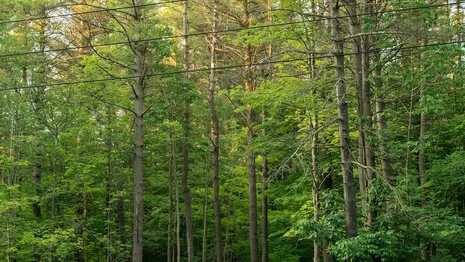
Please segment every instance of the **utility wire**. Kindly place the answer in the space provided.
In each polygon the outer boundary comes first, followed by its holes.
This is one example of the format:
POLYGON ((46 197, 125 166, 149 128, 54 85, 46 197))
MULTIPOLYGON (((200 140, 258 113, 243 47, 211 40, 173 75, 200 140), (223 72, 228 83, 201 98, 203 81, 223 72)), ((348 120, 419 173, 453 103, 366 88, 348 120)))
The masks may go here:
MULTIPOLYGON (((243 31, 261 29, 270 27, 274 27, 297 24, 307 23, 307 21, 298 21, 294 22, 289 22, 277 24, 273 24, 257 26, 245 28, 230 29, 226 30, 222 30, 214 32, 215 31, 193 33, 185 35, 179 35, 165 36, 138 40, 138 42, 153 42, 186 37, 199 36, 207 35, 215 33, 221 33, 243 31)), ((128 41, 121 41, 119 42, 105 43, 81 46, 62 48, 43 50, 45 51, 36 51, 16 53, 6 54, 0 55, 0 57, 10 57, 27 55, 48 53, 53 52, 60 52, 64 51, 81 49, 101 47, 108 46, 121 45, 133 43, 128 41)))
MULTIPOLYGON (((0 25, 7 24, 25 22, 29 22, 33 21, 49 19, 67 17, 88 14, 104 12, 115 11, 127 9, 132 9, 136 7, 141 7, 160 6, 166 4, 167 4, 183 2, 186 0, 172 0, 174 1, 169 1, 154 3, 139 5, 126 6, 122 7, 108 8, 96 6, 91 6, 95 8, 100 8, 99 10, 95 10, 80 12, 66 14, 54 15, 39 17, 34 17, 23 19, 4 21, 0 21, 0 25)), ((84 4, 74 4, 68 6, 75 6, 82 5, 87 6, 84 4)), ((60 6, 58 7, 62 7, 64 6, 60 6)))
MULTIPOLYGON (((204 72, 209 71, 213 68, 207 67, 209 68, 205 68, 186 70, 180 70, 176 71, 159 73, 147 74, 139 76, 130 76, 120 77, 106 78, 96 79, 77 81, 54 83, 39 85, 25 86, 9 88, 1 88, 0 91, 5 91, 18 90, 39 88, 43 88, 61 86, 65 86, 89 83, 94 83, 111 81, 124 80, 134 79, 142 77, 148 77, 165 76, 181 74, 187 73, 204 72)), ((441 46, 453 44, 465 43, 465 39, 461 41, 444 42, 422 45, 418 45, 402 47, 395 46, 393 47, 383 47, 386 48, 396 48, 396 50, 406 50, 418 48, 424 48, 428 47, 441 46)), ((249 64, 253 67, 248 69, 249 70, 255 67, 263 65, 285 63, 303 61, 307 61, 307 58, 297 58, 294 59, 271 61, 249 64)), ((231 69, 242 68, 245 66, 242 64, 240 65, 233 65, 217 67, 212 69, 215 70, 226 70, 231 69)), ((381 50, 369 50, 371 51, 357 52, 345 53, 342 55, 346 56, 358 54, 367 53, 379 52, 381 50)), ((319 59, 330 58, 334 57, 333 53, 324 55, 313 57, 313 59, 319 59)))
MULTIPOLYGON (((142 39, 137 42, 153 42, 179 38, 200 36, 209 35, 215 33, 219 34, 224 33, 244 31, 260 29, 290 25, 306 23, 310 23, 336 19, 357 17, 370 15, 387 13, 394 12, 400 12, 424 9, 441 7, 445 6, 452 5, 450 2, 445 4, 441 4, 417 7, 397 9, 391 10, 386 10, 381 12, 365 13, 360 14, 356 15, 348 15, 336 17, 324 17, 316 19, 273 24, 263 25, 244 28, 238 28, 225 30, 201 32, 184 35, 184 34, 167 36, 152 38, 142 39)), ((0 58, 5 57, 11 57, 28 55, 41 54, 53 52, 60 52, 65 51, 92 48, 108 46, 130 44, 133 42, 127 41, 122 41, 120 42, 115 42, 81 46, 63 48, 51 49, 40 51, 21 52, 17 53, 5 54, 0 55, 0 58)))
MULTIPOLYGON (((134 79, 142 77, 147 77, 164 76, 181 74, 186 73, 200 72, 204 72, 212 70, 221 70, 238 68, 242 68, 245 66, 242 64, 240 65, 236 65, 224 66, 212 68, 203 68, 187 70, 180 70, 176 71, 159 73, 147 74, 139 76, 131 76, 117 77, 97 79, 67 82, 46 84, 30 86, 25 86, 13 88, 6 88, 0 89, 0 91, 15 90, 28 89, 39 88, 43 88, 57 86, 73 85, 76 84, 93 83, 111 81, 123 80, 134 79)), ((266 62, 268 64, 272 64, 293 62, 305 60, 307 59, 299 58, 297 59, 292 59, 266 62)), ((262 63, 256 63, 252 64, 249 64, 249 66, 259 66, 264 64, 262 63)))

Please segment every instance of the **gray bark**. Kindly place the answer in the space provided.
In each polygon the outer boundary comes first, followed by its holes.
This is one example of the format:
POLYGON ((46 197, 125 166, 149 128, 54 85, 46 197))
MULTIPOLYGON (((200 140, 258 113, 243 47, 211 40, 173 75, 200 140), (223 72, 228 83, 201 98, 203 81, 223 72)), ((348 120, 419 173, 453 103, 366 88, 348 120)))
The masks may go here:
POLYGON ((341 166, 343 179, 345 210, 346 236, 350 238, 357 236, 358 232, 357 228, 356 199, 353 171, 350 152, 350 142, 348 118, 348 107, 346 99, 346 90, 344 68, 343 41, 341 38, 340 32, 339 9, 340 9, 338 0, 331 0, 332 26, 331 32, 334 43, 333 48, 335 67, 335 73, 337 82, 336 86, 338 110, 339 124, 340 149, 341 153, 341 166))
MULTIPOLYGON (((144 214, 143 185, 143 162, 144 140, 144 121, 143 117, 144 111, 144 100, 145 96, 144 91, 144 80, 145 68, 143 60, 145 51, 144 48, 139 41, 140 39, 140 34, 138 26, 136 25, 136 31, 134 35, 135 49, 134 47, 135 69, 136 82, 133 84, 134 100, 134 131, 135 129, 134 138, 134 190, 133 241, 132 262, 142 262, 143 252, 143 236, 144 214)), ((134 19, 137 25, 141 22, 142 16, 142 11, 141 6, 145 2, 142 0, 133 0, 134 10, 134 19)))

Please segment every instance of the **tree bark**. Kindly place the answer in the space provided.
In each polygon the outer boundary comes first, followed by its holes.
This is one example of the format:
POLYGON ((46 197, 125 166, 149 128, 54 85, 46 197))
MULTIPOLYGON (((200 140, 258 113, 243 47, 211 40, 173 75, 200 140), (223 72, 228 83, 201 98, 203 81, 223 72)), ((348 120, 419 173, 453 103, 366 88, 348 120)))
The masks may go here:
POLYGON ((219 138, 220 134, 218 113, 217 112, 215 99, 216 89, 216 76, 215 72, 216 64, 216 49, 218 26, 218 6, 219 0, 214 0, 213 13, 213 32, 211 42, 211 54, 210 61, 211 63, 210 68, 209 89, 208 98, 210 106, 212 127, 211 135, 212 147, 212 162, 213 176, 214 206, 215 226, 216 252, 217 262, 222 262, 222 245, 221 222, 220 196, 219 193, 220 189, 219 174, 219 157, 220 151, 219 138))
POLYGON ((172 128, 169 132, 169 161, 168 165, 169 171, 168 169, 169 174, 168 189, 168 225, 167 236, 168 234, 167 243, 167 261, 170 262, 174 261, 173 256, 174 256, 173 239, 172 240, 173 232, 173 195, 174 175, 175 171, 174 162, 174 152, 173 135, 172 128))
MULTIPOLYGON (((268 262, 269 258, 269 247, 268 238, 269 232, 268 209, 269 204, 267 195, 268 185, 268 160, 265 152, 263 155, 262 174, 262 229, 262 262, 268 262)), ((267 20, 270 24, 272 21, 272 0, 267 0, 267 20)), ((267 51, 267 55, 269 62, 271 62, 273 51, 272 43, 268 45, 267 51)), ((268 73, 271 82, 273 79, 273 67, 271 63, 268 66, 268 73)), ((266 119, 266 111, 264 108, 262 111, 262 122, 265 123, 266 119)), ((266 136, 266 131, 267 130, 263 129, 263 136, 266 136)))
POLYGON ((266 156, 264 156, 263 159, 262 170, 263 174, 262 189, 262 262, 268 262, 269 257, 268 244, 268 237, 269 233, 268 226, 269 222, 268 221, 268 205, 269 205, 267 193, 268 187, 268 162, 266 156))
MULTIPOLYGON (((119 239, 121 243, 121 246, 126 246, 127 241, 126 230, 126 218, 125 211, 124 198, 125 197, 121 196, 118 198, 117 207, 117 215, 119 234, 119 239)), ((117 184, 117 192, 119 193, 123 192, 123 187, 124 183, 123 180, 119 180, 117 184)))
MULTIPOLYGON (((134 142, 135 151, 134 158, 134 196, 133 241, 132 262, 142 262, 143 254, 143 236, 144 214, 143 185, 143 161, 144 139, 144 114, 144 100, 145 96, 144 91, 144 76, 145 72, 144 59, 144 55, 145 49, 139 41, 141 36, 140 37, 139 27, 135 26, 134 41, 135 74, 136 80, 133 86, 134 99, 134 142)), ((133 0, 134 14, 134 19, 137 24, 141 23, 142 17, 142 11, 141 6, 145 2, 142 0, 133 0)))
POLYGON ((206 258, 207 242, 207 228, 208 230, 207 223, 207 212, 208 198, 208 194, 207 185, 205 185, 204 203, 203 208, 203 230, 202 249, 202 262, 206 262, 206 258))
MULTIPOLYGON (((114 206, 112 203, 112 194, 113 186, 112 188, 114 178, 113 177, 113 140, 110 132, 106 132, 108 137, 105 138, 106 142, 107 150, 107 178, 106 195, 107 229, 107 239, 106 262, 112 262, 114 256, 112 251, 113 239, 113 224, 114 226, 113 220, 114 206)), ((109 127, 112 123, 113 115, 113 110, 110 108, 108 108, 106 113, 109 127)))
MULTIPOLYGON (((176 254, 177 258, 176 261, 179 262, 181 261, 181 253, 180 232, 180 217, 179 196, 179 190, 178 179, 176 169, 176 161, 174 161, 174 173, 175 193, 175 198, 176 198, 175 202, 176 222, 176 254)), ((173 155, 174 155, 173 159, 175 160, 176 158, 175 153, 173 150, 173 155)), ((173 148, 174 150, 174 145, 173 148)))
POLYGON ((346 229, 346 236, 350 238, 357 236, 358 232, 357 227, 356 202, 356 198, 352 165, 350 151, 350 142, 348 118, 348 107, 346 99, 346 90, 344 68, 343 41, 340 35, 339 6, 339 0, 331 0, 331 11, 333 19, 331 32, 334 43, 333 48, 335 67, 337 100, 338 106, 339 128, 341 159, 341 164, 344 187, 345 217, 346 229))
MULTIPOLYGON (((194 253, 194 244, 193 231, 192 214, 191 199, 190 192, 188 184, 189 164, 189 134, 190 112, 190 103, 189 99, 186 99, 185 104, 184 118, 183 133, 183 156, 182 179, 182 189, 183 193, 184 207, 186 226, 187 248, 188 262, 194 262, 195 258, 194 253)), ((184 81, 187 83, 189 79, 188 71, 190 67, 189 42, 188 33, 189 33, 188 10, 188 0, 185 0, 183 8, 183 23, 184 45, 184 69, 186 72, 184 75, 184 81)))
MULTIPOLYGON (((247 106, 246 120, 247 134, 247 161, 248 177, 249 199, 249 224, 250 258, 251 262, 258 262, 258 250, 257 219, 257 200, 256 177, 256 170, 255 153, 253 148, 254 132, 254 110, 249 103, 247 106)), ((252 48, 250 44, 246 44, 244 51, 244 56, 245 82, 245 92, 254 92, 256 88, 253 75, 251 71, 251 67, 253 54, 252 48)), ((244 28, 248 28, 250 23, 249 5, 248 0, 243 0, 243 24, 244 28)))

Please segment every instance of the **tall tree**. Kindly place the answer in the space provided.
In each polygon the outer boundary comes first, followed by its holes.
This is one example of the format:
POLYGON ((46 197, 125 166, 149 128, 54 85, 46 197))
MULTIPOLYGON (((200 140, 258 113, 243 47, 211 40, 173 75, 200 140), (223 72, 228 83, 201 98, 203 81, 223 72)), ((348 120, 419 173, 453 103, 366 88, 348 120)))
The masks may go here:
MULTIPOLYGON (((246 119, 247 135, 247 162, 248 178, 249 200, 249 227, 250 249, 250 258, 251 262, 258 262, 258 251, 257 218, 258 220, 257 211, 257 201, 256 178, 256 163, 255 154, 253 146, 254 136, 254 110, 250 104, 247 107, 246 119)), ((246 92, 254 92, 256 89, 256 80, 251 68, 253 63, 254 55, 254 51, 252 45, 249 43, 245 43, 243 56, 244 60, 245 78, 245 88, 246 92)), ((251 20, 249 8, 250 4, 248 0, 243 0, 243 16, 242 14, 243 27, 247 29, 251 26, 251 20)))
POLYGON ((144 115, 145 111, 144 106, 145 93, 144 95, 145 83, 145 74, 147 69, 144 60, 146 49, 143 43, 140 42, 141 36, 141 23, 143 19, 142 9, 141 5, 144 4, 144 0, 133 0, 134 13, 133 16, 135 22, 134 33, 134 50, 133 48, 135 65, 134 75, 136 78, 135 82, 132 86, 134 94, 134 142, 135 151, 134 158, 134 202, 133 247, 132 262, 142 262, 143 254, 143 236, 144 214, 143 185, 144 178, 143 173, 144 128, 144 115))
POLYGON ((212 163, 213 195, 214 212, 215 222, 216 257, 217 262, 221 262, 223 258, 222 244, 221 221, 220 194, 220 182, 219 178, 220 172, 220 146, 219 142, 220 136, 220 132, 219 119, 215 100, 218 81, 216 79, 216 59, 218 35, 218 8, 219 0, 214 0, 213 5, 212 32, 210 41, 210 74, 209 79, 208 100, 210 105, 211 121, 212 126, 211 129, 212 155, 212 163))
MULTIPOLYGON (((192 212, 190 191, 188 183, 189 165, 189 134, 190 112, 190 100, 188 97, 185 101, 183 133, 183 140, 182 149, 183 155, 182 178, 182 187, 184 203, 184 208, 186 228, 188 261, 193 262, 195 258, 194 253, 194 240, 193 231, 192 212)), ((184 80, 187 84, 189 80, 189 75, 188 70, 190 69, 189 38, 189 30, 188 11, 189 9, 188 0, 185 0, 183 6, 183 33, 184 35, 183 39, 184 43, 184 80)), ((189 89, 185 88, 188 94, 189 89)))
POLYGON ((340 5, 339 0, 332 0, 330 3, 331 7, 332 23, 331 33, 334 42, 333 45, 333 51, 335 67, 337 100, 339 124, 339 136, 340 142, 341 164, 344 187, 345 219, 346 227, 346 234, 349 238, 357 236, 358 232, 357 227, 356 198, 353 171, 351 160, 350 148, 349 119, 346 92, 346 88, 344 68, 343 39, 341 36, 340 20, 339 15, 340 5))

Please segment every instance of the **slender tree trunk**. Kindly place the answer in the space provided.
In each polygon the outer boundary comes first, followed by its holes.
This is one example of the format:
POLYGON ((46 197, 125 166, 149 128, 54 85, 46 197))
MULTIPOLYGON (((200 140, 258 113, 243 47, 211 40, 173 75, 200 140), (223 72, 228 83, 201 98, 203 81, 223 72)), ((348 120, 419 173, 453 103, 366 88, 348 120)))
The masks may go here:
MULTIPOLYGON (((118 197, 117 206, 117 218, 119 234, 119 241, 121 242, 121 246, 126 246, 127 242, 126 229, 126 219, 125 210, 124 199, 123 195, 118 197)), ((118 194, 123 192, 123 187, 124 183, 123 180, 119 180, 117 184, 117 190, 118 194)))
POLYGON ((268 234, 269 236, 268 229, 269 224, 268 221, 268 205, 269 205, 267 193, 268 187, 268 162, 266 157, 263 158, 262 170, 263 174, 262 191, 262 262, 268 262, 269 257, 268 250, 268 234))
POLYGON ((357 116, 359 120, 358 129, 358 162, 361 164, 358 166, 359 174, 360 193, 362 197, 361 202, 362 211, 365 216, 366 220, 365 222, 368 224, 371 216, 369 215, 368 204, 365 197, 368 189, 368 182, 369 178, 367 166, 367 156, 365 135, 364 128, 364 123, 366 120, 364 117, 364 93, 363 93, 366 82, 364 81, 362 51, 362 39, 360 35, 362 31, 360 25, 360 21, 358 17, 357 4, 355 0, 347 0, 345 2, 349 13, 351 17, 350 31, 352 38, 353 65, 353 69, 355 76, 355 87, 357 99, 357 116))
POLYGON ((252 107, 248 104, 247 113, 247 145, 248 149, 247 158, 248 173, 249 175, 248 179, 249 187, 249 222, 250 244, 251 262, 258 262, 258 248, 257 225, 257 206, 256 173, 255 154, 253 148, 253 139, 254 111, 252 107))
MULTIPOLYGON (((369 79, 370 65, 370 60, 369 53, 371 36, 360 36, 361 47, 362 69, 362 101, 363 115, 362 122, 364 145, 365 160, 366 166, 366 171, 369 190, 371 186, 372 181, 375 177, 375 155, 372 146, 369 141, 373 126, 373 117, 371 107, 371 84, 369 79)), ((378 212, 375 209, 377 205, 377 200, 372 198, 370 193, 369 206, 369 210, 367 210, 366 219, 367 228, 371 228, 378 212)), ((363 6, 363 13, 371 13, 372 9, 371 4, 365 0, 363 6)), ((377 261, 379 258, 372 256, 372 261, 377 261)), ((360 31, 364 34, 364 29, 360 31)))
MULTIPOLYGON (((254 132, 254 110, 249 103, 247 106, 246 120, 247 132, 247 160, 248 176, 249 198, 249 230, 250 252, 250 256, 251 262, 258 262, 258 243, 257 226, 257 200, 256 177, 256 170, 255 153, 253 148, 254 132)), ((254 92, 256 88, 253 73, 250 71, 253 58, 252 46, 250 44, 246 44, 244 52, 245 59, 244 64, 244 68, 246 73, 245 80, 245 90, 248 92, 254 92)), ((245 28, 248 28, 250 23, 249 5, 248 0, 243 0, 243 23, 245 28)))
POLYGON ((215 0, 213 8, 213 32, 211 42, 211 54, 210 58, 211 66, 209 84, 209 89, 208 98, 210 106, 212 126, 211 136, 212 146, 212 162, 213 176, 214 206, 215 226, 216 252, 217 262, 222 262, 222 247, 221 220, 220 197, 219 192, 220 188, 219 175, 219 157, 220 151, 219 138, 220 134, 219 125, 219 120, 216 107, 215 97, 217 84, 215 71, 216 65, 216 49, 218 25, 218 6, 219 0, 215 0))
MULTIPOLYGON (((54 135, 52 159, 51 163, 52 167, 52 215, 52 226, 51 224, 53 234, 56 232, 57 224, 58 207, 57 206, 57 192, 56 194, 57 188, 57 172, 58 150, 58 131, 56 131, 54 135)), ((51 259, 52 261, 56 261, 56 253, 55 255, 56 250, 56 246, 52 243, 50 247, 51 255, 51 259)))
POLYGON ((181 260, 181 254, 180 233, 180 216, 179 197, 179 193, 178 176, 176 170, 177 170, 176 165, 176 157, 174 149, 174 144, 173 146, 173 156, 174 164, 173 162, 174 168, 174 174, 175 194, 175 202, 176 222, 176 252, 177 260, 175 261, 180 262, 181 260))
MULTIPOLYGON (((423 186, 426 182, 426 178, 425 157, 425 152, 424 147, 420 146, 418 160, 419 182, 420 186, 423 186)), ((427 128, 427 117, 426 113, 422 110, 420 114, 420 128, 419 137, 420 145, 425 142, 424 141, 427 128)), ((423 99, 424 97, 424 87, 422 87, 420 91, 420 99, 419 104, 420 106, 424 106, 425 100, 423 99)), ((422 43, 423 46, 427 45, 427 40, 425 35, 425 38, 422 43)))
MULTIPOLYGON (((6 227, 7 249, 7 262, 14 262, 15 260, 13 255, 11 251, 14 245, 13 240, 12 228, 13 226, 11 220, 13 217, 13 210, 7 210, 6 213, 6 227)), ((14 150, 13 145, 15 125, 15 115, 13 111, 11 115, 10 133, 9 144, 8 156, 11 160, 14 158, 13 154, 14 150)), ((7 181, 7 187, 9 188, 14 185, 13 172, 13 167, 11 167, 8 174, 7 181)), ((13 201, 10 191, 8 190, 7 195, 8 197, 8 201, 13 201)))
POLYGON ((349 238, 357 236, 358 232, 357 227, 356 202, 356 198, 352 165, 350 151, 350 142, 348 118, 348 108, 346 98, 346 90, 344 69, 343 41, 340 34, 339 8, 339 0, 331 0, 331 11, 333 19, 332 24, 332 37, 334 41, 333 47, 335 67, 335 73, 337 82, 336 86, 338 107, 339 127, 341 158, 341 164, 344 187, 345 217, 346 227, 346 234, 349 238))
MULTIPOLYGON (((318 224, 319 218, 319 188, 318 143, 319 137, 318 133, 319 123, 318 100, 317 101, 318 91, 315 86, 312 91, 312 112, 313 116, 310 120, 309 125, 309 131, 311 134, 311 142, 312 164, 312 188, 313 214, 313 220, 318 224)), ((315 67, 315 62, 314 55, 309 53, 315 49, 315 38, 313 34, 309 35, 307 32, 308 52, 309 50, 307 61, 308 59, 308 73, 311 80, 316 80, 315 67)), ((319 243, 316 237, 313 242, 313 261, 316 262, 320 261, 320 248, 319 243)), ((315 1, 311 1, 311 7, 312 13, 317 13, 315 1)))
MULTIPOLYGON (((113 171, 112 150, 112 140, 108 138, 107 143, 107 187, 106 198, 107 220, 107 242, 108 240, 106 251, 106 262, 112 262, 113 260, 112 246, 113 244, 112 230, 113 222, 112 223, 113 218, 113 214, 112 195, 113 171)), ((111 123, 111 116, 112 115, 108 114, 109 124, 111 123)))
POLYGON ((204 202, 203 209, 203 230, 202 249, 202 262, 206 262, 206 258, 207 242, 207 228, 208 230, 207 223, 207 215, 208 195, 208 187, 206 184, 205 186, 204 202))
MULTIPOLYGON (((313 208, 314 208, 313 219, 317 224, 319 220, 319 191, 318 186, 319 182, 318 161, 318 132, 316 131, 319 127, 318 122, 318 112, 316 98, 314 97, 314 101, 313 105, 314 107, 313 111, 314 121, 312 131, 313 131, 312 140, 312 173, 313 181, 312 188, 313 208)), ((316 262, 320 261, 320 251, 317 238, 314 241, 314 257, 313 261, 316 262)))
POLYGON ((178 198, 179 192, 179 188, 176 181, 175 187, 176 195, 176 254, 177 258, 176 261, 179 262, 181 261, 181 252, 180 233, 180 219, 179 200, 179 196, 178 198))
MULTIPOLYGON (((426 170, 425 166, 426 162, 425 151, 424 147, 422 145, 424 141, 427 128, 427 117, 426 113, 422 110, 420 114, 420 126, 419 137, 420 147, 418 155, 418 163, 419 181, 419 185, 422 186, 426 183, 427 178, 426 177, 426 170)), ((432 246, 431 243, 422 243, 425 245, 422 249, 421 256, 423 260, 431 260, 431 250, 432 246)), ((419 105, 424 107, 424 87, 422 87, 420 92, 419 105)), ((423 199, 420 205, 424 205, 427 199, 423 199)), ((422 45, 426 45, 428 40, 424 39, 422 45)))
MULTIPOLYGON (((313 219, 317 224, 319 220, 319 190, 318 186, 319 184, 318 147, 318 143, 319 139, 318 135, 319 121, 318 109, 318 105, 316 97, 317 93, 315 88, 313 91, 313 123, 311 124, 312 128, 312 143, 311 147, 312 155, 312 174, 313 180, 312 189, 313 209, 314 207, 313 219)), ((317 238, 314 241, 314 257, 313 261, 316 262, 320 261, 320 250, 317 238)), ((311 62, 313 64, 313 58, 311 62)), ((313 75, 313 69, 312 72, 313 75)))
MULTIPOLYGON (((269 258, 269 248, 268 239, 269 231, 268 210, 268 206, 269 206, 267 193, 268 187, 268 160, 265 152, 263 156, 262 171, 262 226, 262 262, 268 262, 269 258)), ((267 20, 270 24, 272 21, 272 0, 267 0, 267 20)), ((269 44, 267 51, 268 60, 271 62, 273 52, 272 44, 269 44)), ((274 80, 273 79, 273 67, 271 63, 270 63, 268 67, 270 81, 274 80)), ((262 111, 262 122, 265 123, 266 119, 266 111, 264 108, 262 111)), ((263 129, 263 136, 266 136, 266 131, 267 130, 263 129)))
POLYGON ((141 6, 145 2, 142 0, 133 0, 134 15, 133 17, 136 24, 135 28, 134 39, 135 45, 134 49, 135 67, 135 72, 136 80, 133 85, 134 101, 134 131, 135 129, 134 140, 135 153, 134 156, 134 196, 133 241, 132 262, 142 262, 143 254, 143 236, 144 214, 143 185, 143 161, 144 139, 144 100, 145 96, 144 92, 145 84, 145 71, 144 58, 145 48, 139 40, 141 39, 139 25, 142 20, 142 10, 141 6))
POLYGON ((170 262, 174 261, 173 258, 174 252, 172 236, 173 236, 173 195, 174 175, 175 171, 174 162, 174 146, 172 129, 170 129, 169 134, 169 162, 168 166, 169 170, 168 193, 168 228, 167 232, 168 236, 167 243, 167 261, 170 262))
MULTIPOLYGON (((190 112, 190 100, 186 98, 184 115, 183 136, 183 156, 182 179, 182 189, 183 193, 184 207, 186 226, 187 248, 188 262, 194 262, 195 258, 194 253, 194 249, 193 226, 192 217, 191 198, 188 184, 189 162, 189 134, 190 112)), ((186 72, 184 75, 184 81, 187 83, 189 79, 188 71, 190 67, 189 42, 188 33, 189 33, 188 10, 188 0, 184 1, 183 14, 183 22, 184 44, 184 62, 185 64, 184 69, 186 72)))
MULTIPOLYGON (((425 158, 425 151, 422 147, 419 151, 418 162, 419 178, 420 186, 422 186, 426 183, 426 179, 425 158)), ((426 132, 427 124, 427 120, 426 113, 422 112, 421 111, 420 118, 420 129, 419 140, 421 143, 424 139, 424 137, 426 132)))
POLYGON ((374 58, 374 62, 375 66, 373 76, 374 74, 374 84, 378 94, 376 98, 376 118, 379 137, 380 142, 379 145, 380 154, 379 157, 381 160, 381 167, 383 171, 383 175, 387 181, 392 183, 394 175, 390 160, 389 155, 388 149, 386 144, 387 136, 386 138, 387 122, 384 113, 385 107, 384 96, 383 83, 381 77, 382 64, 380 66, 380 53, 375 51, 374 58))

